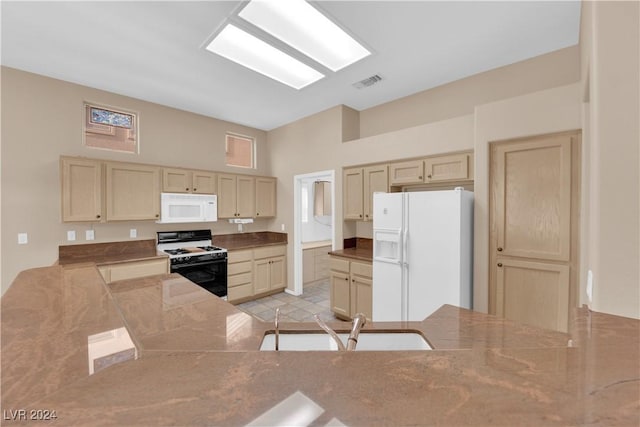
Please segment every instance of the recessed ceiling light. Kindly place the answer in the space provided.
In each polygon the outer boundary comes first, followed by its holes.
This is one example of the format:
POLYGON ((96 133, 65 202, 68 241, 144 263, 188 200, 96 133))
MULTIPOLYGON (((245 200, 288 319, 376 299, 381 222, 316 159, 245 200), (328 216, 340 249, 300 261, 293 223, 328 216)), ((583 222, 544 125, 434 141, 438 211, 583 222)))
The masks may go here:
POLYGON ((273 1, 265 0, 253 0, 240 11, 239 16, 284 42, 335 72, 371 54, 370 52, 350 36, 337 25, 304 0, 273 1))
POLYGON ((248 33, 229 23, 207 46, 206 49, 237 63, 296 89, 300 89, 324 77, 323 74, 248 33))

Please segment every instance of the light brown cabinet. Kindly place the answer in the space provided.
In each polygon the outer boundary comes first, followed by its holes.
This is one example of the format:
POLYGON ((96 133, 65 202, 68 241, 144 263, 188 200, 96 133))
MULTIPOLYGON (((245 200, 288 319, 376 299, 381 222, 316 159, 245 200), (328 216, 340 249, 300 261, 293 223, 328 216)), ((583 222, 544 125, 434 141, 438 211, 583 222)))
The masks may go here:
POLYGON ((433 182, 452 181, 473 179, 470 175, 471 170, 470 165, 470 154, 464 153, 445 156, 432 157, 424 159, 424 166, 425 182, 429 183, 433 182))
POLYGON ((286 287, 286 267, 285 246, 271 246, 269 247, 254 249, 254 294, 259 294, 286 287))
POLYGON ((223 174, 218 174, 218 218, 253 218, 255 215, 255 178, 243 175, 223 174))
POLYGON ((141 220, 159 219, 160 215, 160 168, 146 165, 111 162, 106 162, 106 221, 141 220))
POLYGON ((343 174, 344 186, 344 220, 356 220, 369 221, 373 220, 373 193, 378 192, 388 192, 388 174, 387 165, 377 165, 360 168, 345 169, 343 174))
POLYGON ((117 281, 169 273, 169 258, 161 258, 150 260, 134 261, 103 265, 99 266, 98 269, 107 284, 117 281))
POLYGON ((61 174, 62 202, 62 222, 101 221, 103 217, 102 190, 103 186, 102 173, 102 163, 96 160, 88 159, 62 157, 60 161, 61 174))
POLYGON ((331 250, 331 245, 325 246, 303 249, 303 284, 305 284, 320 280, 325 279, 329 276, 329 258, 328 254, 331 250))
POLYGON ((420 160, 415 160, 402 162, 392 163, 389 166, 389 184, 393 186, 409 185, 414 184, 420 184, 424 182, 424 162, 421 158, 420 160))
POLYGON ((162 168, 162 192, 183 193, 208 194, 216 194, 216 174, 211 172, 174 168, 162 168))
POLYGON ((228 254, 228 302, 239 302, 248 299, 253 296, 253 249, 246 249, 248 250, 230 251, 228 254))
POLYGON ((255 180, 255 217, 276 217, 276 204, 277 206, 276 191, 277 181, 275 178, 265 177, 257 177, 255 180))
POLYGON ((330 256, 330 299, 331 309, 337 317, 349 319, 358 313, 363 313, 367 318, 371 319, 372 311, 372 266, 371 262, 359 261, 351 261, 340 257, 330 256))

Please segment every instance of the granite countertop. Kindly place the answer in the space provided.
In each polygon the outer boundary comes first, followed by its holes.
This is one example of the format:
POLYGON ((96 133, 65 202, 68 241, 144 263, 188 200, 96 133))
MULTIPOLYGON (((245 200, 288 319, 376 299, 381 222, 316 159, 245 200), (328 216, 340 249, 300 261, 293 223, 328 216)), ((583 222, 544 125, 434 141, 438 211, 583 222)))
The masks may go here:
POLYGON ((287 233, 269 232, 258 232, 242 233, 223 235, 215 235, 212 240, 213 244, 224 248, 230 251, 236 250, 256 248, 256 247, 287 244, 287 233))
POLYGON ((140 261, 163 258, 168 258, 168 254, 157 251, 157 245, 155 239, 148 239, 144 240, 138 240, 98 243, 85 244, 65 245, 59 246, 59 253, 58 264, 63 265, 67 265, 85 263, 94 263, 97 265, 113 264, 136 261, 140 261))
POLYGON ((330 251, 329 255, 342 257, 351 259, 356 260, 372 262, 373 257, 373 253, 372 248, 360 248, 354 247, 340 250, 330 251))
MULTIPOLYGON (((638 425, 640 392, 640 321, 578 309, 575 314, 570 335, 515 324, 495 317, 446 305, 422 322, 372 323, 364 329, 414 329, 426 336, 434 351, 363 352, 258 352, 259 342, 272 325, 260 322, 177 275, 164 275, 105 284, 94 265, 48 267, 23 271, 2 298, 2 403, 5 424, 40 423, 31 417, 29 410, 55 411, 58 425, 246 425, 282 402, 305 401, 308 408, 318 408, 317 417, 304 425, 321 426, 338 422, 348 426, 401 425, 638 425), (135 345, 136 357, 112 358, 111 363, 89 376, 87 355, 90 338, 125 327, 135 345), (26 421, 10 416, 26 408, 26 421)), ((281 329, 318 330, 316 324, 284 324, 281 329)), ((337 330, 348 329, 350 323, 336 322, 331 325, 337 330)))

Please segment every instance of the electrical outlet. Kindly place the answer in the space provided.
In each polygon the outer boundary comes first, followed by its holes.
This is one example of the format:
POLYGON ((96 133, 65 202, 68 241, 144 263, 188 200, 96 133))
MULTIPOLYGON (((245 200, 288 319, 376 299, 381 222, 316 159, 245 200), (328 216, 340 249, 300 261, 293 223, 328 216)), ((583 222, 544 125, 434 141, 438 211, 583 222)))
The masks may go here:
POLYGON ((93 240, 95 239, 95 235, 94 230, 86 230, 85 235, 86 240, 89 241, 93 240))
POLYGON ((591 270, 588 270, 587 275, 586 293, 587 295, 588 300, 588 304, 591 305, 593 300, 593 274, 591 270))
POLYGON ((67 231, 67 240, 70 241, 75 241, 76 239, 76 234, 75 230, 71 230, 67 231))
POLYGON ((281 224, 281 231, 283 231, 284 233, 285 229, 285 224, 281 224))
POLYGON ((130 229, 130 238, 136 238, 137 236, 137 229, 130 229))
POLYGON ((18 244, 27 244, 28 242, 28 234, 26 233, 18 233, 18 244))

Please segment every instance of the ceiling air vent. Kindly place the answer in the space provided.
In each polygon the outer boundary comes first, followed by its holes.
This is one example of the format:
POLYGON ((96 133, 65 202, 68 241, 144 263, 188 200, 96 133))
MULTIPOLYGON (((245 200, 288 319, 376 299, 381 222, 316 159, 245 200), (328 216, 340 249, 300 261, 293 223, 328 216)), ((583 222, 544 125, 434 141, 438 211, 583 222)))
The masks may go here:
POLYGON ((355 83, 351 86, 353 86, 358 89, 361 89, 372 86, 382 80, 382 77, 376 74, 372 76, 355 83))

